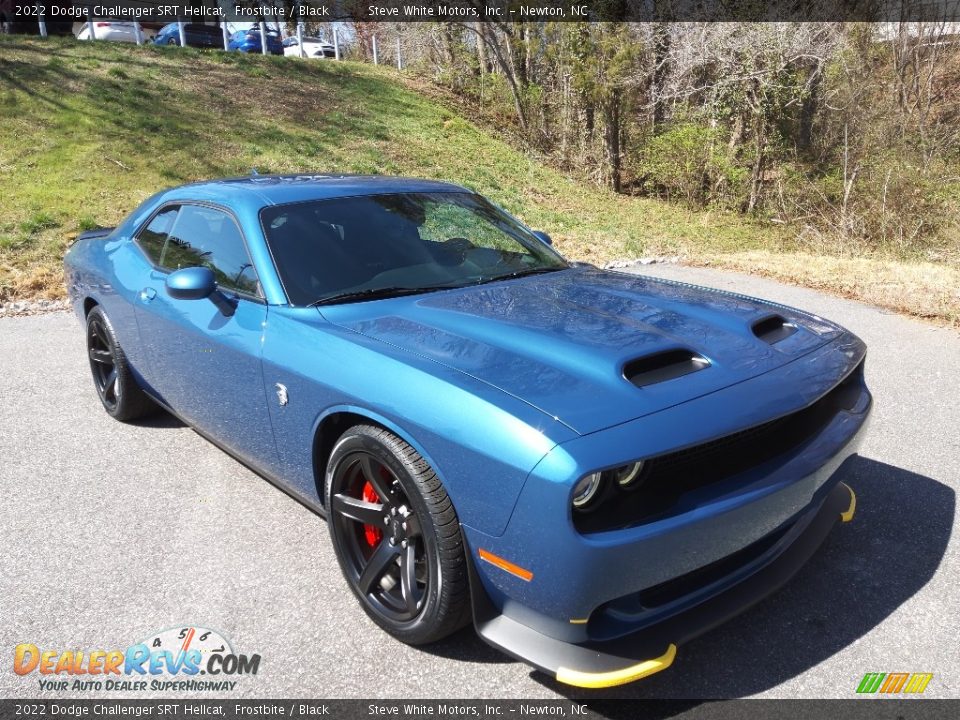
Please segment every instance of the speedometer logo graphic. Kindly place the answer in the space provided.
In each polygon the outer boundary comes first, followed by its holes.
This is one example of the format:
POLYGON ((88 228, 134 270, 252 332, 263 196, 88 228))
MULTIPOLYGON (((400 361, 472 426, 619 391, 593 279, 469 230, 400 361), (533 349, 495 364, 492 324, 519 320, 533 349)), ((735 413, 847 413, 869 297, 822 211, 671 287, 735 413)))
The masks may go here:
POLYGON ((186 653, 192 650, 200 651, 203 660, 200 665, 205 667, 207 658, 213 654, 234 655, 231 643, 219 631, 199 626, 181 626, 171 628, 161 631, 142 641, 152 651, 171 651, 175 657, 178 653, 186 653))

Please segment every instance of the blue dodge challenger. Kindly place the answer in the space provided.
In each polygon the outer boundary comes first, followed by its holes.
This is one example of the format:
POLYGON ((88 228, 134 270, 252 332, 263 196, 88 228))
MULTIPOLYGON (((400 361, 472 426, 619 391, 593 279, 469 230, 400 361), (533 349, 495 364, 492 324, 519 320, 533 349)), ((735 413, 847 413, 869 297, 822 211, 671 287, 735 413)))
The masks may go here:
POLYGON ((66 282, 74 309, 83 323, 94 386, 107 413, 126 422, 162 407, 325 518, 344 578, 371 619, 404 643, 435 642, 472 621, 483 640, 569 685, 603 687, 630 682, 669 667, 679 646, 746 608, 784 584, 814 552, 836 522, 853 519, 855 493, 841 481, 844 461, 855 453, 873 402, 864 382, 865 346, 856 336, 813 314, 727 292, 603 270, 562 259, 549 241, 477 194, 453 185, 411 178, 319 176, 250 176, 186 185, 152 196, 116 228, 85 232, 65 255, 66 282))

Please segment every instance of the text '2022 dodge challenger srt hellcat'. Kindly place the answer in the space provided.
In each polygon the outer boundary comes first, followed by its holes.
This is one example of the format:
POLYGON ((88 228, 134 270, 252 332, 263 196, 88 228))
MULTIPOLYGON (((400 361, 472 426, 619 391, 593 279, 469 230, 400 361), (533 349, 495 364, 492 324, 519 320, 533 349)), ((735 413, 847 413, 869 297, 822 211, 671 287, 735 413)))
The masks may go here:
POLYGON ((748 297, 567 262, 552 248, 547 234, 532 231, 484 198, 456 185, 416 179, 338 176, 256 176, 184 185, 150 197, 116 228, 85 232, 66 254, 65 267, 69 297, 84 326, 94 385, 108 414, 129 421, 161 406, 326 518, 343 575, 369 617, 398 639, 412 645, 434 642, 472 621, 483 640, 567 684, 599 688, 632 681, 670 666, 678 646, 748 607, 786 582, 820 544, 835 523, 852 519, 856 502, 839 469, 855 452, 873 402, 864 382, 865 346, 855 335, 815 315, 748 297))

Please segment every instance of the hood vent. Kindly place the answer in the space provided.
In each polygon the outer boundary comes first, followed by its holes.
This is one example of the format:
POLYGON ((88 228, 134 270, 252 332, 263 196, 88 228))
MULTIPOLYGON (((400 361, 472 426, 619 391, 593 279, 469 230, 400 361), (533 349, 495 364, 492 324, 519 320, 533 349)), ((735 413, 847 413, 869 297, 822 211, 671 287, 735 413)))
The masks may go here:
POLYGON ((793 334, 797 331, 797 327, 778 314, 761 319, 752 325, 752 330, 755 336, 761 340, 771 345, 780 342, 793 334))
POLYGON ((690 350, 684 349, 674 349, 644 357, 627 363, 624 369, 624 377, 637 387, 644 387, 680 377, 702 370, 710 365, 709 361, 702 356, 690 350))

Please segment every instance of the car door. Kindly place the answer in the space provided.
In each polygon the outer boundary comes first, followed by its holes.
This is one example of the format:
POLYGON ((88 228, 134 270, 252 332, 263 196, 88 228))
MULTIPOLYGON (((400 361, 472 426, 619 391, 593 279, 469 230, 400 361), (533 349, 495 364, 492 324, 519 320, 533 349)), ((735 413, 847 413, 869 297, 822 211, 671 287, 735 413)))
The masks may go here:
POLYGON ((182 203, 161 207, 135 239, 154 264, 135 304, 142 346, 148 361, 148 381, 161 400, 192 425, 243 458, 264 469, 274 466, 276 453, 264 389, 261 364, 262 340, 268 313, 240 226, 232 215, 224 209, 200 203, 182 203), (218 288, 236 308, 231 316, 223 313, 211 300, 181 300, 168 295, 164 282, 171 271, 194 266, 208 266, 217 278, 218 288))

